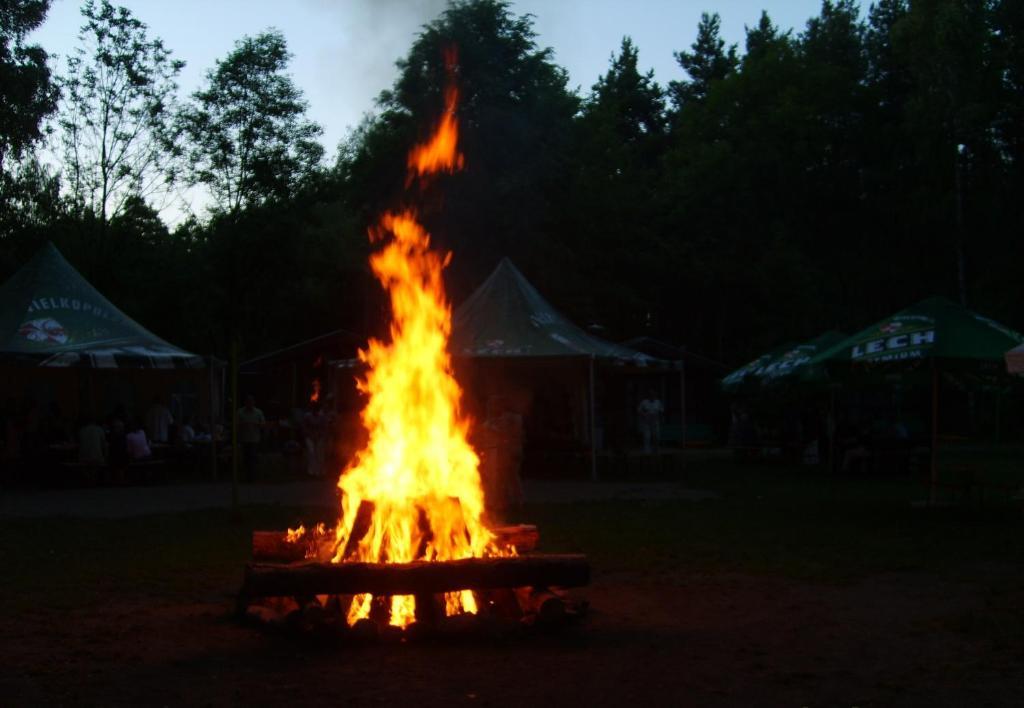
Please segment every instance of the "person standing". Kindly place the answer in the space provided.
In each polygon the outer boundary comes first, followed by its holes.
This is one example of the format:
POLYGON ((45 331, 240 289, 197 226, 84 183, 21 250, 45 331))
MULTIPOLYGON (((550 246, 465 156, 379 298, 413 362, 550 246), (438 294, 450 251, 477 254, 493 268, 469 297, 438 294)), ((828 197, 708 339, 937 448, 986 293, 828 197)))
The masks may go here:
POLYGON ((258 450, 261 437, 261 429, 265 423, 264 413, 255 406, 255 398, 249 394, 245 399, 245 405, 238 410, 238 438, 242 451, 242 457, 245 481, 252 482, 255 478, 258 450))
POLYGON ((324 446, 324 439, 326 431, 326 418, 318 403, 313 403, 303 418, 303 432, 306 448, 307 474, 312 477, 317 478, 323 476, 325 463, 324 446))
POLYGON ((167 443, 169 438, 169 427, 174 421, 169 409, 163 404, 160 396, 155 396, 151 405, 146 414, 146 431, 150 442, 157 443, 167 443))
POLYGON ((649 389, 647 396, 640 403, 637 410, 638 414, 638 422, 643 442, 643 452, 648 454, 657 449, 660 436, 660 420, 663 409, 663 405, 656 395, 653 389, 649 389))
POLYGON ((100 425, 92 418, 86 418, 78 433, 78 462, 85 465, 102 465, 106 463, 107 447, 106 433, 100 425))

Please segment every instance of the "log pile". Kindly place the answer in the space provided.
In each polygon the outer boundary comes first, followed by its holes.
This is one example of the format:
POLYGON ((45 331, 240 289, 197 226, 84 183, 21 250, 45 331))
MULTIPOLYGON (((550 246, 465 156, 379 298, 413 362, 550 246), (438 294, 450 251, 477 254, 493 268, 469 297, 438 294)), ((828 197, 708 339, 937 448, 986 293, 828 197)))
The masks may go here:
MULTIPOLYGON (((263 562, 289 563, 312 559, 328 560, 333 553, 333 548, 327 548, 333 538, 308 533, 295 541, 288 541, 288 533, 277 531, 252 531, 252 557, 254 561, 263 562)), ((535 550, 539 541, 539 532, 536 526, 524 524, 492 528, 498 547, 514 547, 518 553, 528 553, 535 550)))
POLYGON ((308 534, 291 541, 283 531, 254 531, 252 537, 253 561, 246 566, 243 584, 237 599, 240 614, 264 627, 354 639, 401 638, 474 634, 505 635, 534 629, 562 626, 585 615, 587 602, 573 598, 567 590, 589 584, 590 569, 585 555, 534 554, 540 538, 536 525, 517 525, 492 529, 500 548, 515 547, 518 556, 473 558, 450 561, 399 563, 329 562, 333 539, 327 535, 308 534), (387 625, 389 597, 395 595, 414 595, 416 602, 416 621, 403 631, 387 625), (477 613, 445 616, 444 593, 471 590, 478 608, 477 613), (349 627, 345 616, 354 596, 367 593, 374 597, 369 617, 349 627))

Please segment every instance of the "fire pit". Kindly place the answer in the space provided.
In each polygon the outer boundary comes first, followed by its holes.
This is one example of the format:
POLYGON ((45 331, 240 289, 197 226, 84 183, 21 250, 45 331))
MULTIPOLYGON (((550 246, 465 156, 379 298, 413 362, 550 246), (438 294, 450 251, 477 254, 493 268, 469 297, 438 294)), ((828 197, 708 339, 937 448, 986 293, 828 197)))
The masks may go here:
MULTIPOLYGON (((478 456, 466 438, 471 423, 460 411, 461 390, 454 377, 447 347, 452 314, 441 276, 450 256, 433 250, 411 202, 382 216, 369 237, 383 246, 369 259, 373 272, 390 295, 390 341, 371 340, 359 354, 368 371, 356 384, 368 399, 361 418, 369 439, 340 477, 341 511, 336 527, 254 533, 253 554, 239 598, 246 614, 268 623, 339 629, 342 633, 377 634, 386 627, 390 633, 494 622, 551 625, 581 615, 586 603, 570 601, 563 590, 589 583, 589 566, 584 556, 534 554, 539 534, 534 526, 491 528, 484 521, 486 510, 478 456)), ((458 149, 456 58, 452 50, 445 57, 448 74, 443 115, 430 138, 409 152, 407 190, 441 172, 453 172, 464 165, 458 149)))
POLYGON ((239 602, 240 610, 250 619, 270 627, 364 639, 379 636, 419 637, 434 634, 469 633, 507 633, 564 626, 586 615, 587 601, 570 596, 568 589, 588 584, 590 571, 586 556, 534 553, 540 535, 534 525, 519 525, 491 529, 496 539, 509 555, 439 561, 420 560, 404 563, 350 561, 337 563, 322 559, 332 546, 324 527, 283 532, 255 531, 252 537, 253 562, 247 565, 239 602), (412 621, 392 612, 395 597, 413 598, 412 621), (453 594, 462 602, 462 609, 450 613, 453 594))

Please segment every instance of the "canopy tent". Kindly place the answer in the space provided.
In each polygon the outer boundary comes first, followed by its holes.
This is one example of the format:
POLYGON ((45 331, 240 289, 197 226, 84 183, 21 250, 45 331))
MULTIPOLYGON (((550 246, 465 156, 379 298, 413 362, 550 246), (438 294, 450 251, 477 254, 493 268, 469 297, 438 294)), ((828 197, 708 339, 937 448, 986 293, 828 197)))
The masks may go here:
POLYGON ((1024 372, 1024 344, 1009 351, 1005 354, 1005 358, 1007 369, 1010 373, 1020 374, 1024 372))
POLYGON ((795 345, 787 344, 757 358, 726 376, 722 380, 722 389, 729 393, 738 393, 742 391, 758 391, 766 387, 788 382, 812 380, 821 376, 808 366, 814 357, 832 347, 844 339, 845 335, 836 331, 829 331, 804 343, 795 345))
POLYGON ((589 433, 591 478, 597 478, 597 442, 595 371, 595 362, 605 362, 620 366, 652 367, 664 364, 660 360, 627 347, 595 337, 574 324, 556 310, 507 258, 502 258, 493 272, 454 313, 450 349, 454 356, 478 359, 576 359, 587 362, 587 417, 589 433))
POLYGON ((898 312, 831 346, 813 359, 812 364, 822 363, 829 364, 846 363, 864 370, 894 364, 914 366, 926 361, 940 362, 943 368, 997 373, 1007 350, 1024 342, 1024 337, 1012 329, 963 307, 944 297, 932 297, 898 312))
POLYGON ((502 259, 493 272, 454 313, 450 348, 455 356, 488 357, 586 357, 644 366, 659 363, 657 359, 627 347, 592 336, 560 314, 534 287, 507 257, 502 259))
POLYGON ((587 362, 586 413, 589 433, 591 478, 597 478, 597 444, 595 363, 602 362, 618 366, 650 367, 663 366, 665 362, 630 348, 595 337, 574 324, 556 310, 507 258, 502 258, 493 272, 454 313, 450 349, 455 357, 491 360, 578 360, 587 362))
POLYGON ((807 366, 821 365, 849 372, 929 371, 931 377, 932 395, 931 481, 933 502, 937 480, 936 458, 937 446, 939 373, 945 371, 956 371, 996 376, 1002 373, 1001 363, 1007 350, 1024 343, 1024 337, 1010 328, 965 308, 944 297, 932 297, 898 312, 835 344, 811 359, 807 366))
MULTIPOLYGON (((713 439, 715 431, 715 423, 724 419, 727 414, 720 385, 721 375, 729 370, 728 366, 716 360, 693 351, 686 346, 678 346, 650 336, 637 336, 621 343, 626 346, 658 359, 677 373, 679 378, 678 395, 679 422, 678 441, 680 446, 709 444, 713 439)), ((670 439, 674 434, 672 416, 674 405, 673 386, 667 386, 662 392, 665 402, 665 425, 662 429, 662 440, 670 439)))
POLYGON ((166 342, 123 313, 98 291, 64 258, 55 246, 48 242, 0 288, 0 375, 12 384, 4 389, 9 401, 23 400, 23 405, 55 405, 73 421, 86 414, 97 416, 121 406, 129 416, 141 416, 148 402, 157 397, 167 401, 176 417, 208 417, 211 427, 217 421, 223 398, 222 363, 210 357, 200 357, 166 342))
POLYGON ((200 368, 206 365, 204 359, 172 345, 153 334, 122 312, 93 287, 62 255, 52 243, 48 243, 0 288, 0 361, 14 365, 49 367, 133 368, 200 368))

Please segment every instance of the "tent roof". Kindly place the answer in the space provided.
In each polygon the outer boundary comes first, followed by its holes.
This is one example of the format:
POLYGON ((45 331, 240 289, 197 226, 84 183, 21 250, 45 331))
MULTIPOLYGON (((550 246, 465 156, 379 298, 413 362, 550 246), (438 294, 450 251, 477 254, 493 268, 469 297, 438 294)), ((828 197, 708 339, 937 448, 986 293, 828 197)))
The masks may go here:
POLYGON ((365 342, 365 338, 344 329, 337 329, 304 341, 260 355, 241 363, 239 372, 245 374, 263 372, 284 364, 292 363, 299 360, 323 356, 325 360, 332 361, 353 353, 359 346, 365 342))
POLYGON ((684 361, 689 365, 722 371, 728 371, 728 365, 693 351, 684 346, 678 346, 650 336, 638 336, 622 342, 622 345, 663 360, 676 362, 684 361))
POLYGON ((508 258, 503 258, 491 275, 454 313, 451 350, 455 356, 488 357, 589 357, 645 365, 656 363, 657 359, 629 348, 594 337, 568 320, 546 301, 508 258))
POLYGON ((1024 337, 1007 327, 972 311, 944 297, 931 297, 877 322, 827 349, 814 358, 814 363, 827 362, 844 362, 856 364, 874 364, 896 362, 911 363, 925 359, 939 359, 963 365, 991 364, 1001 360, 1007 350, 1024 342, 1024 337))
POLYGON ((845 335, 834 330, 830 330, 809 341, 795 345, 786 344, 763 355, 734 371, 722 379, 722 385, 725 390, 735 392, 746 386, 763 386, 795 379, 806 372, 810 363, 815 356, 828 349, 844 339, 845 335))
POLYGON ((26 365, 57 367, 80 366, 104 368, 175 368, 204 366, 203 358, 180 349, 153 334, 122 312, 93 287, 62 255, 52 243, 47 243, 0 288, 0 360, 26 365))

